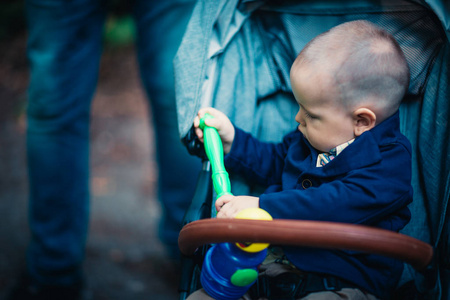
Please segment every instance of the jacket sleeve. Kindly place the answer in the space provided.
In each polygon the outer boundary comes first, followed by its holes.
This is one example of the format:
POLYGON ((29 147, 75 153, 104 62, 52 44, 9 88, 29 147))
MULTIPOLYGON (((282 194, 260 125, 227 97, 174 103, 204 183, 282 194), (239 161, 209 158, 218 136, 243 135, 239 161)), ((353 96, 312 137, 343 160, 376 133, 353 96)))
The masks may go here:
POLYGON ((284 161, 289 145, 293 139, 300 135, 299 131, 295 131, 285 136, 281 143, 270 143, 262 142, 253 137, 239 128, 235 127, 235 138, 231 150, 224 158, 224 163, 228 171, 241 174, 247 180, 260 185, 267 186, 281 183, 281 177, 284 166, 284 161))

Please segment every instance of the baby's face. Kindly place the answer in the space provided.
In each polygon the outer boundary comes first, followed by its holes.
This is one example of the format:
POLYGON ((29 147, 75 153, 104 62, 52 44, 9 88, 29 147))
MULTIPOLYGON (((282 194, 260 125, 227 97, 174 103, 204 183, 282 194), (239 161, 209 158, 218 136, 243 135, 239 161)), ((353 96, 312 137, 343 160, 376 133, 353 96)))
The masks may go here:
POLYGON ((310 143, 314 148, 321 152, 329 152, 329 150, 354 138, 354 121, 351 112, 347 112, 336 100, 336 94, 334 91, 331 79, 323 75, 319 76, 318 72, 311 72, 303 67, 304 70, 298 70, 291 73, 291 82, 294 95, 300 107, 295 119, 299 124, 298 129, 310 143))

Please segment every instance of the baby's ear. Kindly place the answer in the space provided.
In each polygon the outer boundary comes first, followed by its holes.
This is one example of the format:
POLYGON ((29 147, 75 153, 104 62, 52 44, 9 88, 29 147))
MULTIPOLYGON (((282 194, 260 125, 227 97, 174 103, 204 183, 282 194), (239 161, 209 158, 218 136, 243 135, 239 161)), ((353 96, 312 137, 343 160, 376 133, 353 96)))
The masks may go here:
POLYGON ((357 138, 359 136, 366 131, 370 130, 375 127, 376 123, 376 115, 371 109, 365 108, 358 108, 353 112, 354 128, 354 134, 357 138))

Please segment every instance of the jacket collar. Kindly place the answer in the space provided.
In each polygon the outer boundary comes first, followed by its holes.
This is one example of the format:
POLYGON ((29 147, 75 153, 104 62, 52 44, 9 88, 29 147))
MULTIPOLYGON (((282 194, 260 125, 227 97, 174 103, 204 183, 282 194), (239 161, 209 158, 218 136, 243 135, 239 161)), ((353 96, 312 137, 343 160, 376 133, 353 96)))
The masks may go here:
POLYGON ((399 112, 397 111, 396 113, 369 131, 365 132, 360 136, 358 138, 333 160, 324 166, 319 168, 315 166, 316 160, 317 162, 318 151, 312 147, 306 139, 305 140, 311 151, 313 168, 312 166, 308 172, 318 177, 323 177, 336 176, 377 163, 381 160, 380 146, 397 141, 400 134, 400 129, 399 112))

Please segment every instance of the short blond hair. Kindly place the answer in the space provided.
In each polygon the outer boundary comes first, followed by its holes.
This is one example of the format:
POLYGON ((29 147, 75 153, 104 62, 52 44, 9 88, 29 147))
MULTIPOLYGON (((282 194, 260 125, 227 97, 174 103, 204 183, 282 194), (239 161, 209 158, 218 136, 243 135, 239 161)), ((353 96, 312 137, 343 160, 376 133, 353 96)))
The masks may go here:
POLYGON ((316 69, 326 72, 330 75, 339 94, 337 98, 341 100, 342 104, 349 107, 353 107, 370 102, 385 114, 384 118, 393 114, 398 108, 408 88, 410 77, 409 68, 404 54, 399 45, 392 35, 368 21, 360 20, 341 24, 319 35, 309 42, 300 53, 293 64, 293 69, 306 65, 312 66, 316 69))

